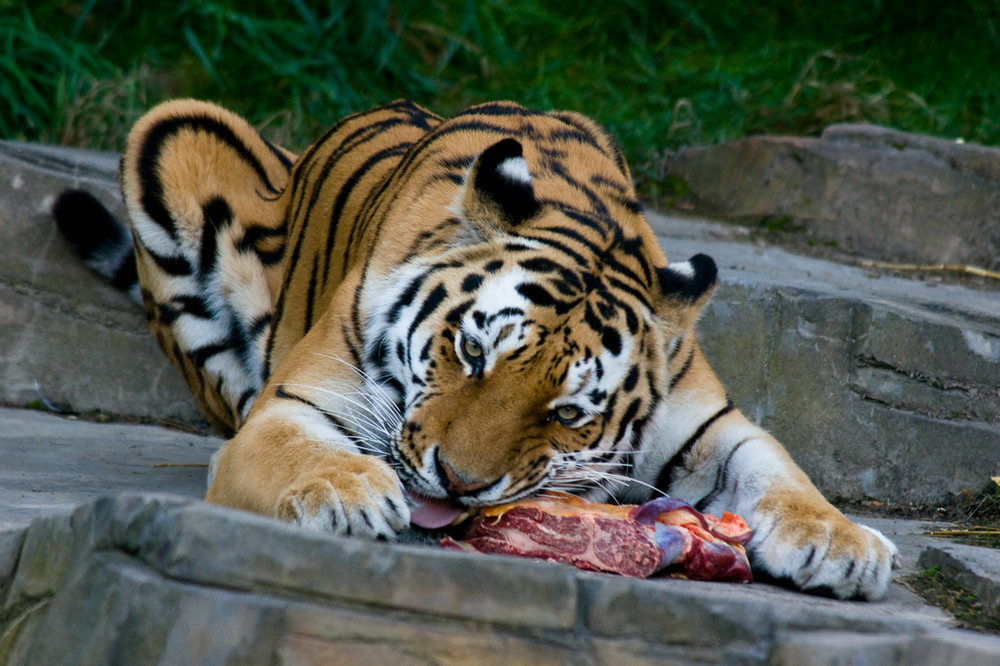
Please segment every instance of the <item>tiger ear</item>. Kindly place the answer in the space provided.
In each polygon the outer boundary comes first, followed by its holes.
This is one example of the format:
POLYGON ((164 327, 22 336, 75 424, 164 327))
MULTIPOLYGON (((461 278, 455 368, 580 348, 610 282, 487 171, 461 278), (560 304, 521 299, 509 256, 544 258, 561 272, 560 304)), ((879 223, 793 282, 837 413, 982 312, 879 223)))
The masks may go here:
POLYGON ((681 327, 685 329, 694 324, 701 309, 708 300, 715 288, 718 272, 716 262, 706 254, 697 254, 684 262, 672 263, 665 267, 656 269, 661 294, 659 312, 662 318, 672 320, 681 327))
POLYGON ((466 183, 463 205, 466 218, 483 229, 487 236, 510 230, 534 215, 539 209, 527 163, 523 156, 522 146, 518 141, 508 138, 495 143, 478 156, 471 167, 466 183))

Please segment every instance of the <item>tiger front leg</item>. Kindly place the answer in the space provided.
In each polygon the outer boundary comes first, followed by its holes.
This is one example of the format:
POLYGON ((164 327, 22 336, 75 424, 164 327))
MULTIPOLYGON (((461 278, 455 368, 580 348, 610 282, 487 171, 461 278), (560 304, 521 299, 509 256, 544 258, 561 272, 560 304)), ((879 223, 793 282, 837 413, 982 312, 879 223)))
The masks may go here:
POLYGON ((269 405, 252 413, 251 417, 235 437, 227 442, 213 458, 206 501, 271 516, 315 530, 371 538, 392 539, 409 524, 409 509, 398 477, 388 464, 373 455, 358 452, 350 442, 338 440, 323 423, 318 423, 312 407, 285 400, 289 404, 269 405))
POLYGON ((743 421, 740 441, 726 453, 718 479, 725 479, 724 486, 716 485, 715 499, 705 507, 708 512, 730 510, 743 516, 753 531, 748 550, 754 571, 779 580, 789 581, 801 590, 828 592, 839 598, 875 600, 885 596, 898 555, 895 545, 876 530, 852 522, 827 501, 777 441, 763 431, 743 421))
POLYGON ((754 536, 749 545, 753 566, 780 580, 788 580, 802 590, 828 591, 838 598, 876 600, 885 597, 897 556, 896 546, 876 530, 853 523, 811 488, 776 487, 769 490, 759 502, 753 514, 754 536))

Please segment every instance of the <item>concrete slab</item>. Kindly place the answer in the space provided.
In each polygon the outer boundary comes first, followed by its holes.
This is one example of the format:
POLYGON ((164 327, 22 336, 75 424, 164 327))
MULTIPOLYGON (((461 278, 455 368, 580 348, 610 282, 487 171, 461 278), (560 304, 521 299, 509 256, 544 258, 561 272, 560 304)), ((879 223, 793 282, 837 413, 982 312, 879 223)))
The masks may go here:
MULTIPOLYGON (((420 625, 447 643, 485 645, 532 660, 614 663, 621 657, 691 663, 734 659, 747 663, 797 663, 798 654, 815 654, 810 663, 836 663, 847 654, 868 660, 887 654, 910 655, 898 663, 920 663, 918 643, 954 659, 1000 656, 1000 639, 956 639, 949 617, 894 581, 885 602, 862 604, 821 599, 762 584, 749 587, 669 581, 636 581, 584 574, 560 567, 445 552, 435 548, 373 544, 316 535, 267 519, 201 504, 207 461, 221 440, 153 426, 95 423, 27 410, 0 409, 0 601, 8 610, 0 613, 0 662, 25 663, 63 656, 87 633, 86 663, 98 663, 112 651, 134 647, 133 655, 166 654, 200 660, 205 646, 227 653, 238 648, 217 636, 190 637, 195 621, 179 608, 212 607, 231 619, 230 631, 253 639, 264 654, 294 654, 310 663, 340 653, 346 639, 362 660, 414 650, 420 625), (511 617, 524 623, 526 598, 494 595, 484 608, 484 592, 471 589, 487 576, 490 590, 505 576, 504 589, 537 589, 540 580, 569 587, 532 596, 535 612, 549 623, 571 611, 541 638, 510 627, 511 617), (171 631, 193 642, 133 646, 137 630, 107 623, 113 614, 141 617, 155 609, 158 623, 170 616, 171 631), (327 588, 385 576, 387 570, 407 580, 405 598, 359 587, 347 601, 348 615, 327 588), (455 599, 476 599, 476 614, 490 607, 487 633, 467 633, 469 617, 450 601, 429 608, 445 580, 455 599), (128 535, 128 543, 103 544, 107 534, 128 535), (489 562, 479 574, 466 557, 489 562), (649 613, 652 607, 670 608, 669 618, 649 613), (578 645, 581 620, 590 638, 578 645), (128 492, 170 492, 171 496, 133 495, 128 492), (112 552, 131 554, 117 565, 112 552), (87 630, 75 623, 88 616, 87 630)), ((859 521, 884 531, 899 544, 905 565, 895 578, 916 571, 919 553, 940 542, 923 534, 943 524, 861 517, 859 521)), ((972 549, 991 572, 1000 571, 1000 551, 972 549)))
POLYGON ((699 322, 699 337, 707 357, 740 408, 778 437, 826 495, 841 500, 869 499, 929 507, 952 504, 965 491, 979 492, 1000 469, 1000 293, 875 274, 858 268, 794 254, 777 247, 748 242, 742 230, 715 222, 651 214, 650 220, 671 260, 684 259, 700 251, 713 255, 720 267, 720 285, 699 322))
POLYGON ((918 566, 924 569, 936 566, 941 568, 943 574, 974 594, 984 607, 993 613, 1000 614, 1000 551, 938 540, 938 543, 928 544, 920 554, 918 566))
POLYGON ((103 283, 82 264, 61 237, 48 212, 53 198, 69 187, 85 187, 114 210, 122 211, 117 185, 117 155, 0 141, 0 404, 26 405, 34 401, 47 402, 63 410, 82 412, 99 411, 132 418, 204 422, 182 380, 166 360, 149 333, 141 309, 121 293, 103 283))
POLYGON ((80 506, 100 498, 126 492, 171 492, 199 500, 205 493, 208 460, 222 441, 217 438, 200 436, 153 426, 96 423, 28 410, 0 408, 0 531, 26 526, 34 519, 57 514, 68 514, 80 506))
POLYGON ((901 663, 921 663, 921 652, 931 650, 942 663, 984 663, 1000 657, 1000 639, 955 632, 941 612, 904 598, 875 603, 844 602, 808 596, 762 584, 748 586, 668 580, 638 580, 579 572, 566 566, 423 547, 374 543, 313 533, 269 519, 199 503, 173 495, 127 494, 85 505, 72 514, 39 519, 0 545, 0 581, 0 660, 4 663, 150 663, 155 662, 324 663, 347 658, 352 662, 453 663, 797 663, 797 655, 812 654, 810 663, 874 663, 887 653, 907 656, 901 663))

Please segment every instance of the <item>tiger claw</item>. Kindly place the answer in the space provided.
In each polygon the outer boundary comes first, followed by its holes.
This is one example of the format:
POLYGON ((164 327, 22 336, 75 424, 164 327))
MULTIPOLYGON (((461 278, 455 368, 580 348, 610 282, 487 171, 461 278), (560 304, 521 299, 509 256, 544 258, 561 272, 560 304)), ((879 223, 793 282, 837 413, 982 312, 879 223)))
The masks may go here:
POLYGON ((276 513, 277 517, 313 530, 372 539, 394 540, 399 532, 409 525, 409 509, 395 473, 379 460, 371 459, 368 470, 361 473, 353 473, 338 467, 306 475, 286 490, 279 499, 276 513))

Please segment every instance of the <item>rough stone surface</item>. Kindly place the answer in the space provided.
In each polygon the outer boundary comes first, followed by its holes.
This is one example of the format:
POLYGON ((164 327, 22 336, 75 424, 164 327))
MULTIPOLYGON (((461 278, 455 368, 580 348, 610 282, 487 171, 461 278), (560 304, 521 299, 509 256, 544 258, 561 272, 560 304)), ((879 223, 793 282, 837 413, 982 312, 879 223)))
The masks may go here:
POLYGON ((1000 557, 996 556, 996 551, 962 544, 943 542, 939 544, 928 546, 920 553, 918 565, 922 568, 940 567, 943 574, 974 594, 984 607, 995 613, 1000 614, 1000 557))
MULTIPOLYGON (((811 597, 761 584, 746 586, 678 581, 641 581, 577 572, 571 568, 519 560, 328 537, 256 516, 196 503, 203 491, 204 464, 219 441, 156 427, 87 423, 25 410, 0 409, 0 458, 8 480, 0 488, 6 530, 0 527, 0 663, 222 663, 230 659, 243 663, 328 663, 338 654, 345 662, 454 663, 766 663, 795 663, 801 653, 812 655, 810 663, 843 663, 843 654, 870 664, 888 654, 913 655, 925 648, 961 663, 1000 645, 953 639, 949 618, 895 582, 885 602, 861 604, 811 597), (81 464, 86 466, 76 489, 27 506, 21 503, 30 483, 46 489, 81 464), (172 487, 186 496, 127 495, 101 500, 103 493, 172 487), (75 449, 62 442, 75 430, 82 434, 75 449), (18 507, 17 520, 7 518, 6 507, 18 507), (157 450, 169 464, 150 463, 157 450)), ((896 577, 915 572, 920 551, 941 542, 921 534, 941 524, 868 518, 859 520, 883 531, 898 544, 905 565, 896 577)), ((983 575, 1000 570, 997 551, 971 549, 985 563, 983 575)), ((960 562, 975 562, 963 550, 960 562)))
POLYGON ((1000 658, 1000 638, 972 636, 948 629, 944 617, 919 605, 894 602, 862 604, 815 598, 760 584, 749 586, 666 580, 637 580, 580 572, 562 565, 362 541, 311 533, 274 521, 173 496, 128 494, 87 504, 71 514, 36 520, 26 529, 13 579, 0 602, 0 662, 7 664, 200 663, 397 663, 621 663, 623 658, 640 663, 843 663, 844 654, 863 664, 888 655, 906 657, 902 663, 922 663, 914 656, 931 653, 949 663, 979 663, 977 659, 1000 658))
POLYGON ((47 401, 59 408, 86 412, 96 410, 137 417, 201 422, 202 418, 178 374, 171 367, 148 332, 141 310, 121 293, 103 284, 74 256, 53 223, 49 211, 54 196, 68 187, 85 187, 116 212, 122 209, 117 190, 117 155, 54 148, 0 141, 0 403, 24 405, 36 400, 47 401))
POLYGON ((767 663, 776 666, 812 666, 835 664, 850 664, 860 666, 879 666, 885 664, 905 666, 956 664, 986 666, 996 663, 997 656, 993 651, 993 640, 968 632, 933 632, 914 640, 904 636, 881 634, 877 635, 841 632, 800 633, 779 637, 767 663))
POLYGON ((936 505, 952 503, 963 490, 980 491, 1000 467, 1000 292, 981 292, 954 285, 935 285, 889 276, 878 276, 857 268, 792 254, 776 247, 750 244, 729 226, 651 214, 650 220, 670 258, 678 261, 701 251, 713 255, 720 267, 721 284, 699 323, 699 338, 708 359, 738 406, 775 434, 826 495, 842 499, 863 499, 936 505))
MULTIPOLYGON (((102 424, 70 419, 33 411, 0 408, 0 530, 26 525, 36 517, 69 511, 98 497, 126 491, 172 492, 200 498, 205 492, 208 460, 222 440, 157 427, 121 424, 102 424)), ((0 572, 3 566, 2 548, 0 544, 0 572)))
POLYGON ((1000 267, 1000 150, 914 135, 874 126, 840 125, 829 128, 820 138, 788 137, 754 137, 715 146, 695 147, 679 152, 670 162, 670 176, 676 180, 675 188, 685 195, 680 203, 702 214, 755 222, 765 219, 784 226, 800 225, 809 237, 873 259, 927 263, 955 263, 1000 267))

